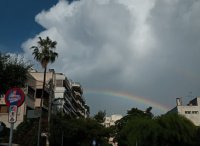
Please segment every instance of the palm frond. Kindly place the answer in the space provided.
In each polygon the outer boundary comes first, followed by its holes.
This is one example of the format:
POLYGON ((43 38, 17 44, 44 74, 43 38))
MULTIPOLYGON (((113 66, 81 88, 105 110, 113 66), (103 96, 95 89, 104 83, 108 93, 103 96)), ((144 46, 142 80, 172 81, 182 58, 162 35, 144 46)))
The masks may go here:
POLYGON ((48 64, 49 62, 53 63, 55 60, 57 56, 58 58, 58 53, 54 51, 56 47, 57 43, 56 41, 52 41, 48 36, 44 39, 40 37, 39 36, 39 41, 36 43, 39 45, 35 46, 33 46, 29 49, 33 49, 32 55, 34 55, 34 59, 41 63, 42 67, 45 68, 48 64))

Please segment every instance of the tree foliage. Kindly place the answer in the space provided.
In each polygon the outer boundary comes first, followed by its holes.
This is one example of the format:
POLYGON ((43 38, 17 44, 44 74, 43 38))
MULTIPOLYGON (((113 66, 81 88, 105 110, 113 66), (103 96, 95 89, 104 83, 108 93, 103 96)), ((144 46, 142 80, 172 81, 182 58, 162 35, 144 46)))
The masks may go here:
POLYGON ((38 123, 38 119, 26 119, 21 123, 19 124, 17 128, 14 132, 13 138, 13 142, 20 144, 20 146, 36 146, 37 138, 37 133, 38 123))
POLYGON ((149 111, 148 113, 143 111, 136 108, 132 108, 131 110, 127 111, 127 115, 126 115, 122 118, 116 122, 116 124, 117 130, 121 130, 129 121, 136 118, 136 119, 138 118, 142 118, 149 119, 153 118, 153 114, 149 111))
MULTIPOLYGON (((63 114, 53 115, 51 123, 51 129, 50 142, 51 146, 55 146, 63 144, 65 146, 91 146, 93 140, 97 140, 95 141, 102 146, 106 146, 109 144, 107 142, 110 135, 115 136, 115 138, 118 142, 119 146, 133 146, 131 145, 146 146, 200 146, 200 141, 199 139, 200 135, 200 131, 199 127, 195 127, 194 124, 184 117, 176 114, 168 114, 152 118, 149 114, 138 109, 134 108, 129 111, 125 117, 118 121, 116 127, 105 128, 98 122, 94 118, 82 119, 83 118, 76 119, 66 116, 61 115, 63 114), (122 126, 118 127, 120 123, 122 126)), ((17 130, 14 134, 14 142, 19 144, 23 146, 32 146, 36 145, 36 131, 38 124, 38 120, 26 120, 17 127, 17 130)))
MULTIPOLYGON (((27 79, 27 75, 28 71, 32 65, 24 60, 23 57, 16 55, 2 54, 0 51, 0 69, 1 67, 0 76, 0 95, 4 95, 10 88, 17 87, 21 87, 19 88, 25 87, 25 84, 27 79)), ((9 137, 9 129, 4 126, 4 130, 3 130, 0 135, 1 137, 1 142, 7 142, 9 137)))
POLYGON ((10 129, 6 127, 5 123, 1 122, 0 123, 0 128, 1 126, 0 135, 0 143, 3 143, 8 141, 9 137, 9 135, 10 129))
POLYGON ((5 94, 8 89, 14 87, 24 87, 25 85, 26 79, 27 81, 27 76, 28 70, 31 66, 29 63, 24 61, 23 57, 15 56, 12 55, 12 56, 8 54, 4 54, 0 53, 0 66, 1 70, 0 75, 0 95, 5 94))
POLYGON ((106 111, 99 111, 98 113, 94 115, 94 118, 97 122, 102 123, 105 121, 106 111))
POLYGON ((56 41, 52 41, 49 37, 46 37, 46 39, 44 39, 40 37, 39 36, 39 41, 37 42, 37 46, 32 46, 31 49, 33 49, 33 53, 32 53, 34 56, 35 60, 36 60, 41 63, 42 67, 45 68, 46 68, 49 62, 53 63, 55 60, 57 56, 58 58, 58 54, 59 53, 55 52, 56 45, 57 43, 56 41))
POLYGON ((164 115, 156 119, 156 121, 160 126, 162 129, 159 135, 159 140, 160 140, 159 144, 164 146, 171 145, 177 145, 186 146, 194 144, 194 135, 196 134, 197 130, 193 123, 184 117, 176 114, 166 114, 168 115, 164 115))
POLYGON ((61 145, 62 141, 64 146, 90 146, 93 140, 95 139, 98 144, 106 146, 107 142, 107 138, 109 137, 109 134, 106 128, 100 124, 96 121, 92 119, 88 118, 89 119, 81 119, 83 118, 78 119, 74 119, 67 117, 58 116, 54 116, 52 117, 51 128, 51 134, 50 141, 52 146, 57 145, 61 145))
POLYGON ((147 111, 143 112, 137 109, 134 108, 129 111, 128 110, 127 116, 126 116, 119 121, 118 120, 117 126, 116 126, 118 130, 116 136, 117 141, 119 142, 119 146, 123 145, 124 146, 136 145, 145 146, 150 146, 148 145, 155 146, 168 146, 172 145, 181 146, 196 146, 198 141, 196 136, 197 134, 197 129, 194 125, 194 124, 184 117, 177 114, 168 114, 157 117, 152 118, 151 113, 150 115, 147 111))

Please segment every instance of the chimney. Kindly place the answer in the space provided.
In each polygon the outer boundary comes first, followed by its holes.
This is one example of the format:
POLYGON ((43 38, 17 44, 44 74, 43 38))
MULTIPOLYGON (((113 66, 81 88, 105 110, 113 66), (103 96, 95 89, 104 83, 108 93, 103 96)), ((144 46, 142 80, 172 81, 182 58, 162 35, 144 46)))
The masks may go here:
POLYGON ((182 106, 182 97, 178 98, 176 98, 176 102, 177 106, 182 106))

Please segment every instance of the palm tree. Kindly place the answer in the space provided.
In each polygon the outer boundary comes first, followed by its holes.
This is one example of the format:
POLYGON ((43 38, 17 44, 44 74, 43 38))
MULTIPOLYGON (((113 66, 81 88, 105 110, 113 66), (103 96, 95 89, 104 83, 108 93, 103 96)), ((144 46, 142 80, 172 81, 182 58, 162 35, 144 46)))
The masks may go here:
POLYGON ((38 132, 38 139, 37 146, 41 145, 40 144, 41 127, 42 111, 42 107, 43 101, 44 91, 46 80, 46 72, 48 63, 53 63, 55 60, 57 56, 58 58, 58 53, 55 52, 56 45, 57 43, 56 41, 52 41, 49 37, 46 37, 46 39, 39 37, 39 41, 37 42, 37 46, 32 46, 31 49, 33 49, 32 55, 34 55, 34 59, 41 63, 42 68, 44 68, 44 72, 43 85, 41 98, 40 107, 41 112, 39 121, 38 132))

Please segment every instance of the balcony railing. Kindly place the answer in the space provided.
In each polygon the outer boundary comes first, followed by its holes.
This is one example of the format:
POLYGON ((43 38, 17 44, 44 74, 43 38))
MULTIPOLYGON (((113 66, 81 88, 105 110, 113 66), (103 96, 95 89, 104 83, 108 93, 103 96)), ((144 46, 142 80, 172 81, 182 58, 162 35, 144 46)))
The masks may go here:
POLYGON ((82 95, 83 91, 83 90, 80 84, 81 83, 75 82, 71 82, 71 85, 74 90, 80 92, 82 95))

